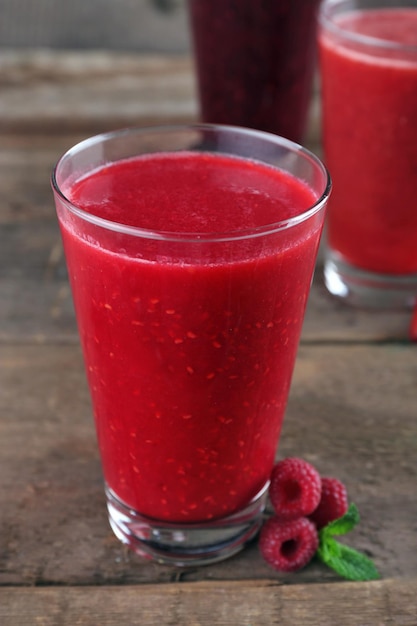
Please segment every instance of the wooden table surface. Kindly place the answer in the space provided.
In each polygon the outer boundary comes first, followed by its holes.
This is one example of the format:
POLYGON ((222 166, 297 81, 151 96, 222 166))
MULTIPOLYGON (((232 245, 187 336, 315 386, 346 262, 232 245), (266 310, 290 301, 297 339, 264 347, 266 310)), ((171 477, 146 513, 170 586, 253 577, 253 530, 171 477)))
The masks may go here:
MULTIPOLYGON (((134 625, 291 625, 384 626, 417 624, 417 401, 417 345, 408 342, 409 313, 372 313, 349 309, 327 296, 323 286, 319 261, 307 313, 279 453, 280 457, 296 454, 314 463, 323 474, 334 475, 346 482, 351 500, 358 505, 363 521, 349 537, 348 544, 371 555, 381 573, 381 580, 367 583, 344 582, 317 561, 293 575, 277 574, 262 561, 255 543, 230 560, 202 568, 181 569, 144 562, 121 545, 110 530, 106 515, 101 471, 64 260, 49 183, 49 173, 56 159, 75 142, 97 132, 128 125, 191 121, 197 114, 192 67, 189 57, 2 51, 0 55, 0 604, 0 626, 134 625)), ((312 108, 308 145, 320 153, 317 101, 312 108)))

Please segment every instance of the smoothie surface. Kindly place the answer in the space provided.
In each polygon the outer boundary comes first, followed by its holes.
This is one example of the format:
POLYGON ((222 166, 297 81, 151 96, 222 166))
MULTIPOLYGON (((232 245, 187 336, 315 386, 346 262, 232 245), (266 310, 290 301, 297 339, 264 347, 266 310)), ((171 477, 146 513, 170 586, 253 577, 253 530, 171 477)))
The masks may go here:
POLYGON ((311 207, 317 199, 308 185, 280 170, 257 162, 217 154, 184 152, 180 153, 160 153, 149 156, 143 156, 111 164, 78 181, 66 191, 69 198, 74 204, 97 216, 127 225, 159 231, 202 233, 206 234, 233 231, 264 226, 294 217, 311 207))

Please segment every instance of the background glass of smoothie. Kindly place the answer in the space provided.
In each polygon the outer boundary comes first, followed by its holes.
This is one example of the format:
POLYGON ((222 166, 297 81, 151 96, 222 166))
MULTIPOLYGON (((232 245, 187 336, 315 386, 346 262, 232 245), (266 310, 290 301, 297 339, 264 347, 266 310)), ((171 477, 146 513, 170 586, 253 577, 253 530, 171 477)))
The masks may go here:
POLYGON ((413 306, 417 298, 417 0, 325 0, 321 7, 319 39, 322 91, 324 159, 331 173, 334 186, 328 214, 328 246, 324 272, 326 285, 331 293, 351 303, 365 307, 398 308, 413 306))
POLYGON ((195 56, 196 71, 202 121, 212 123, 231 124, 269 131, 299 142, 303 140, 306 128, 315 63, 316 17, 319 0, 188 0, 190 23, 195 56))
POLYGON ((248 130, 199 125, 118 131, 89 139, 69 150, 58 163, 53 174, 53 186, 92 400, 106 487, 110 523, 117 536, 139 553, 157 560, 179 565, 203 563, 223 559, 240 549, 259 529, 268 481, 276 451, 329 192, 327 171, 317 158, 296 144, 269 134, 248 130))

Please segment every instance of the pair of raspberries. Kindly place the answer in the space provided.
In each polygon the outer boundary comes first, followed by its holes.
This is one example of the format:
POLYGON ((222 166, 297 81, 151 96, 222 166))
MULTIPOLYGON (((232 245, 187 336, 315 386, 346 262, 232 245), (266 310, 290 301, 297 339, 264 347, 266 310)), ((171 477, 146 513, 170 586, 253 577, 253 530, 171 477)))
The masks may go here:
POLYGON ((293 572, 307 565, 316 552, 319 544, 318 531, 330 522, 343 516, 348 508, 348 500, 346 488, 338 479, 322 477, 312 465, 302 459, 294 458, 286 458, 275 465, 272 471, 269 490, 269 496, 275 514, 266 521, 261 530, 259 541, 260 551, 265 560, 275 569, 285 572, 293 572))

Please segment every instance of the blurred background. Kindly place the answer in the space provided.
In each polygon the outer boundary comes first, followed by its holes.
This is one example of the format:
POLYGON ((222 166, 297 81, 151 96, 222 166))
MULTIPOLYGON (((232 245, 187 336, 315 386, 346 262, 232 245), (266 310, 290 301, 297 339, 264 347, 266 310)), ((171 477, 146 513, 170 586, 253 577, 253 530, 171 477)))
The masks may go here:
POLYGON ((27 48, 40 47, 62 49, 100 49, 128 51, 176 53, 188 52, 190 47, 185 0, 0 0, 0 48, 27 48))

